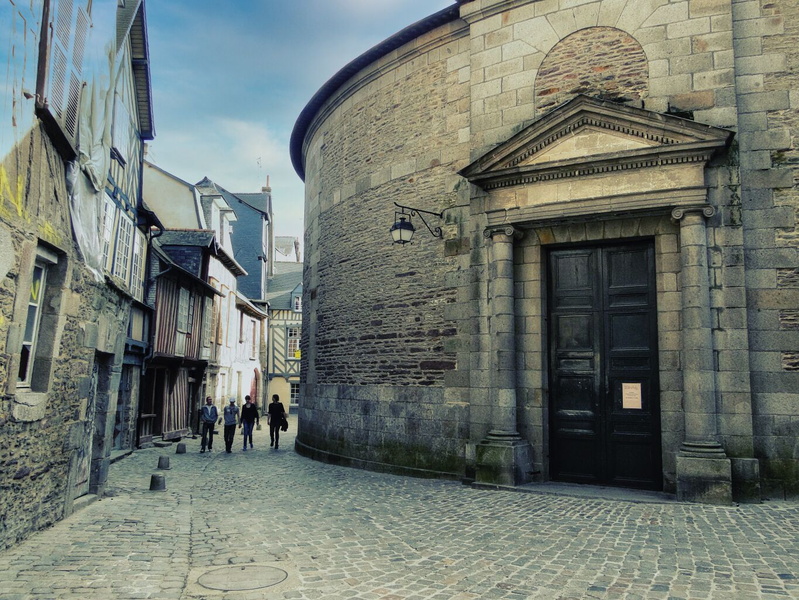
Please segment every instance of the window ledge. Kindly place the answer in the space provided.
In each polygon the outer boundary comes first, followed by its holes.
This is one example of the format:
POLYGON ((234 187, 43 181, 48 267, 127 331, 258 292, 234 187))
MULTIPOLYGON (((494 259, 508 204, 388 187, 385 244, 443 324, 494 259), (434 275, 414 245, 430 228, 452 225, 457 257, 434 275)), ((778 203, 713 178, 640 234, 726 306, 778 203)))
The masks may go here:
POLYGON ((22 392, 18 391, 14 399, 12 411, 12 416, 15 421, 20 422, 33 422, 41 420, 45 417, 48 393, 26 391, 22 392))

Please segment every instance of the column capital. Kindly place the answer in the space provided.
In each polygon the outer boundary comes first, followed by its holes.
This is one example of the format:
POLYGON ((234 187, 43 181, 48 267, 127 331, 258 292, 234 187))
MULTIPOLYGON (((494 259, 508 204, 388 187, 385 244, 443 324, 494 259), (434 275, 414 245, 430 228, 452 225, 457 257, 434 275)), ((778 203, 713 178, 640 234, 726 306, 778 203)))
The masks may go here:
POLYGON ((715 208, 708 204, 701 204, 699 205, 691 205, 675 207, 671 213, 672 218, 679 221, 688 213, 698 213, 707 218, 712 217, 716 212, 715 208))
POLYGON ((522 231, 509 224, 494 226, 487 227, 484 231, 483 234, 486 239, 491 239, 496 235, 504 235, 516 239, 520 239, 524 236, 522 231))

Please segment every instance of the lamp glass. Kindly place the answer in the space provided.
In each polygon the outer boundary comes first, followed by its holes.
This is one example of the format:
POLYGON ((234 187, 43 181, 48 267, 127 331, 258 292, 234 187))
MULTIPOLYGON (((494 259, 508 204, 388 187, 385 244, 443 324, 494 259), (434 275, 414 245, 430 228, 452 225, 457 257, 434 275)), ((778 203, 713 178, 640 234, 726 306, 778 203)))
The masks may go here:
POLYGON ((403 244, 410 242, 414 234, 415 230, 414 226, 403 216, 400 216, 398 221, 394 223, 390 230, 394 243, 403 244))

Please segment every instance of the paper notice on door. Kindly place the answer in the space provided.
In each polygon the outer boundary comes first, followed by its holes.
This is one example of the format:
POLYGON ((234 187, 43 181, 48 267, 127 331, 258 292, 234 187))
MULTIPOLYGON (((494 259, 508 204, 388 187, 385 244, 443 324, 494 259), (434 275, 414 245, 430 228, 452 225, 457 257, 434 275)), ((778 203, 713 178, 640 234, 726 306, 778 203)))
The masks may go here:
POLYGON ((642 409, 642 383, 622 383, 622 409, 642 409))

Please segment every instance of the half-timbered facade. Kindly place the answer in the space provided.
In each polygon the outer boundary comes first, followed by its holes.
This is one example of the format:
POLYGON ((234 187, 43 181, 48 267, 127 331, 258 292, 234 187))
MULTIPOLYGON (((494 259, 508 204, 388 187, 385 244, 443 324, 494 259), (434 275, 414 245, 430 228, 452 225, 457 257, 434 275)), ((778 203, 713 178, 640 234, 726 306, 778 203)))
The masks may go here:
POLYGON ((274 394, 278 394, 286 407, 299 404, 299 393, 301 354, 300 343, 302 327, 302 262, 275 262, 273 266, 275 273, 269 278, 267 295, 269 318, 268 381, 267 393, 269 398, 274 394))
MULTIPOLYGON (((155 242, 150 275, 154 281, 151 292, 155 309, 150 356, 142 388, 139 439, 141 444, 146 444, 156 437, 169 440, 182 437, 196 428, 196 407, 202 403, 202 384, 208 360, 208 336, 210 332, 209 322, 216 291, 195 274, 185 269, 171 259, 160 243, 155 242)), ((174 232, 164 232, 164 245, 182 234, 174 232)), ((198 246, 197 252, 202 256, 203 246, 198 246)))

